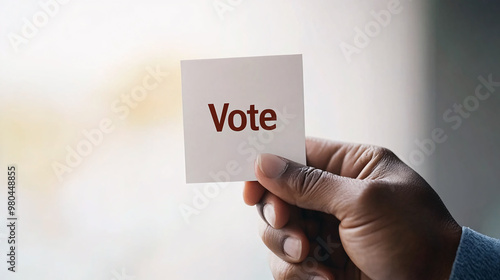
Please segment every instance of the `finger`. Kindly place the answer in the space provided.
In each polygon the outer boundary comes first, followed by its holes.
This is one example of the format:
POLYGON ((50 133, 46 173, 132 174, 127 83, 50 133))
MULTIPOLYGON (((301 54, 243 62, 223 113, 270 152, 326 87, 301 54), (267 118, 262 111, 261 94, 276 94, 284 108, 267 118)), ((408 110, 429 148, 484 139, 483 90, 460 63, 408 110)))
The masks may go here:
MULTIPOLYGON (((345 177, 362 179, 369 178, 376 178, 380 179, 388 176, 392 173, 382 172, 387 169, 387 165, 391 165, 400 170, 404 170, 408 169, 395 155, 388 150, 380 147, 358 144, 344 143, 316 138, 307 138, 306 143, 307 165, 333 173, 345 177)), ((259 202, 266 190, 257 182, 246 182, 245 185, 243 195, 245 203, 252 206, 259 202)))
POLYGON ((293 263, 299 262, 305 259, 309 252, 309 242, 303 230, 296 225, 288 225, 281 229, 275 229, 263 221, 261 221, 259 227, 259 233, 264 244, 275 254, 286 261, 293 263))
POLYGON ((331 280, 335 279, 332 273, 328 268, 316 261, 312 258, 308 258, 304 261, 298 264, 294 264, 287 262, 275 255, 271 253, 270 256, 270 266, 273 277, 278 280, 301 280, 305 279, 318 280, 331 280))
POLYGON ((343 248, 341 242, 339 238, 335 238, 333 234, 327 234, 325 235, 317 236, 311 240, 309 245, 310 249, 309 256, 323 264, 331 268, 341 269, 345 267, 348 257, 343 248))
POLYGON ((266 189, 260 185, 260 183, 256 181, 248 181, 244 183, 243 196, 244 201, 247 205, 252 206, 258 203, 259 202, 266 191, 266 189))
POLYGON ((274 228, 279 229, 286 225, 289 221, 290 216, 291 212, 291 206, 276 196, 267 191, 261 201, 257 205, 258 212, 265 221, 274 228))
POLYGON ((353 179, 336 175, 332 173, 311 167, 306 166, 271 154, 262 154, 257 157, 255 169, 255 173, 260 184, 272 193, 290 204, 306 209, 319 211, 335 215, 341 222, 360 193, 366 183, 361 180, 353 179))
POLYGON ((381 178, 386 175, 385 168, 388 165, 404 165, 392 152, 385 148, 369 145, 336 142, 317 138, 307 138, 306 143, 306 151, 307 165, 320 169, 325 170, 338 175, 351 178, 363 179, 368 178, 381 178))

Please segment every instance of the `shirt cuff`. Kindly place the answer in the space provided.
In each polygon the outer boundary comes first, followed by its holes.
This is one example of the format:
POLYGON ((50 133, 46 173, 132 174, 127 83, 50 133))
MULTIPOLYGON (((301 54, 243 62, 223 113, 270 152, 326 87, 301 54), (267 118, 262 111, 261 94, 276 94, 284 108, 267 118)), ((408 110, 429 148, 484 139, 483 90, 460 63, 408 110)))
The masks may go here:
POLYGON ((500 279, 500 240, 489 237, 474 231, 468 227, 463 227, 460 243, 456 254, 456 258, 454 262, 451 275, 449 280, 479 280, 500 279))

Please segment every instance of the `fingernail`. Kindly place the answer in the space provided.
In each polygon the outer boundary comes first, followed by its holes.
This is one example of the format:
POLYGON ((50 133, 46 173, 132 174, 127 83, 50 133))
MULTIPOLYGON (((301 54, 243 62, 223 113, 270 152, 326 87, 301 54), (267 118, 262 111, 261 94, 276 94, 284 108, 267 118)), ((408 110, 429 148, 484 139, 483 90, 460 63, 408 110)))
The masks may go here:
POLYGON ((265 218, 269 225, 271 225, 274 229, 275 225, 276 216, 275 214, 274 207, 273 205, 268 203, 269 204, 265 204, 263 208, 263 213, 265 218))
POLYGON ((328 279, 322 276, 314 276, 310 279, 313 280, 328 280, 328 279))
POLYGON ((257 163, 259 167, 260 170, 269 178, 276 178, 283 174, 287 167, 288 163, 281 158, 277 156, 270 154, 260 154, 257 158, 257 163))
POLYGON ((289 237, 285 240, 284 245, 284 251, 286 255, 287 255, 294 260, 299 260, 301 255, 302 245, 301 247, 301 242, 298 238, 289 237))

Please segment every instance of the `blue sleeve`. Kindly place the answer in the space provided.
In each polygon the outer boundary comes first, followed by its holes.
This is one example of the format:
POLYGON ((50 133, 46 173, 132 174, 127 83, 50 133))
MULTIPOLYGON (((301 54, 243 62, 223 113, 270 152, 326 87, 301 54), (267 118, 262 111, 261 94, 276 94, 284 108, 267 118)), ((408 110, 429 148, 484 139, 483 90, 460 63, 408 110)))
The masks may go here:
POLYGON ((476 232, 466 227, 463 227, 461 240, 457 252, 451 275, 449 280, 496 280, 500 279, 500 240, 489 237, 476 232))

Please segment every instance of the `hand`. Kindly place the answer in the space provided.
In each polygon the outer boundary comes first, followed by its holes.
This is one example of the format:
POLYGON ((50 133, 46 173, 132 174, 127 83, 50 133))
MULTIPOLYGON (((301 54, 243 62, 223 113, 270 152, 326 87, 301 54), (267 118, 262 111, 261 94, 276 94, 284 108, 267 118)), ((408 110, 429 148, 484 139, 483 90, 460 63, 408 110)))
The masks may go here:
POLYGON ((264 220, 260 233, 264 243, 272 251, 270 264, 274 279, 441 279, 448 279, 461 236, 461 228, 452 217, 438 196, 425 180, 386 149, 372 146, 331 142, 317 139, 308 139, 306 146, 308 166, 269 154, 260 155, 256 161, 255 170, 258 182, 245 182, 244 199, 247 204, 257 206, 264 220))

